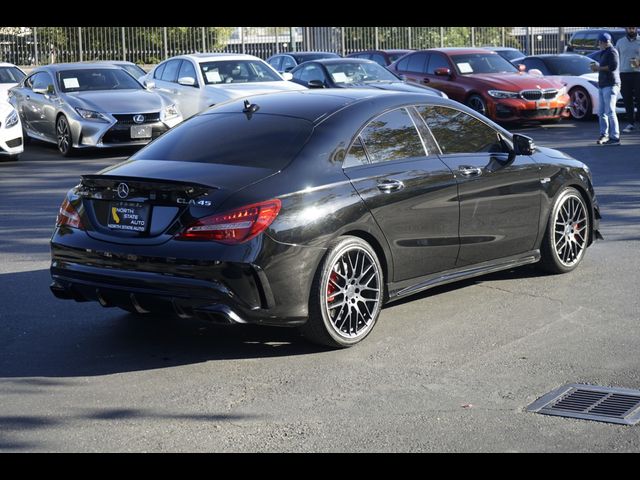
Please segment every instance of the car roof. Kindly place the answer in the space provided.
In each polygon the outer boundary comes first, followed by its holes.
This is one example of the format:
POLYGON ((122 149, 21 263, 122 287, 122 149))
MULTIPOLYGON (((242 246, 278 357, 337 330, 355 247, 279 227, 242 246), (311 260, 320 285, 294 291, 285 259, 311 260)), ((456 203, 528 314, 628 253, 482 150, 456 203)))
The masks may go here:
POLYGON ((117 66, 110 62, 106 62, 102 63, 98 62, 74 62, 72 63, 59 63, 42 66, 37 68, 37 70, 48 70, 56 72, 68 70, 93 69, 97 68, 102 69, 108 69, 121 70, 121 68, 117 66))
POLYGON ((337 64, 346 63, 351 64, 355 63, 370 64, 377 64, 376 62, 368 59, 355 58, 349 57, 342 57, 338 58, 325 58, 313 60, 310 62, 314 62, 324 64, 337 64))
POLYGON ((513 47, 485 46, 480 48, 490 50, 497 51, 521 51, 517 48, 513 47))
POLYGON ((190 54, 179 55, 172 57, 166 60, 189 58, 198 62, 210 61, 223 60, 257 60, 264 61, 259 58, 255 56, 246 54, 228 53, 196 53, 190 54))
POLYGON ((258 114, 282 115, 300 118, 314 123, 318 123, 340 110, 350 105, 378 98, 396 99, 398 104, 425 101, 432 102, 441 98, 430 94, 414 93, 373 89, 312 89, 300 91, 288 91, 250 96, 226 102, 213 107, 200 115, 221 113, 242 112, 244 107, 244 102, 247 98, 251 103, 259 106, 258 114))
POLYGON ((0 67, 18 67, 15 64, 4 62, 0 62, 0 67))
POLYGON ((444 53, 458 53, 462 54, 485 53, 496 53, 489 50, 483 48, 455 47, 444 47, 442 48, 435 48, 424 50, 422 51, 436 51, 444 53))
POLYGON ((565 58, 576 57, 583 58, 586 56, 574 53, 558 53, 554 54, 540 54, 530 55, 523 58, 552 58, 556 57, 565 58))

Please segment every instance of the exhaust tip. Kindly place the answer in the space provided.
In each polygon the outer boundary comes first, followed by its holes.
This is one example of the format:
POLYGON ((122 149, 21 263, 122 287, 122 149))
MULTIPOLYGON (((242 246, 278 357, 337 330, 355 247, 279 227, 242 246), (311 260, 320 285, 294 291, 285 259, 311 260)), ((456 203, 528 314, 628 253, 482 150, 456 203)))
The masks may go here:
POLYGON ((136 312, 141 314, 150 313, 150 311, 143 308, 138 302, 135 296, 135 294, 131 293, 130 296, 130 300, 136 312))

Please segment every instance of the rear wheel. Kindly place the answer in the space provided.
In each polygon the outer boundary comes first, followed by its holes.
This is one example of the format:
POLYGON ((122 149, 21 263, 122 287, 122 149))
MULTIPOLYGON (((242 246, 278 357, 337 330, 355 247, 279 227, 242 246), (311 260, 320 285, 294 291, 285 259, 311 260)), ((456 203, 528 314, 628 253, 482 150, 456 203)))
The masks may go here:
POLYGON ((71 129, 67 119, 63 114, 58 119, 56 123, 56 127, 57 145, 59 151, 63 156, 68 157, 74 154, 74 149, 72 141, 71 129))
POLYGON ((578 191, 569 186, 558 195, 550 215, 541 248, 541 261, 540 265, 542 269, 552 273, 565 273, 574 270, 582 259, 587 246, 590 228, 589 217, 586 203, 578 191))
POLYGON ((383 272, 375 251, 368 243, 358 237, 342 236, 332 243, 319 267, 314 280, 310 297, 309 319, 301 329, 303 334, 312 342, 328 346, 342 348, 352 346, 364 339, 372 330, 379 316, 383 295, 383 272))
POLYGON ((590 118, 592 114, 592 102, 589 93, 584 88, 576 87, 569 92, 570 100, 569 109, 572 117, 577 120, 586 120, 590 118))

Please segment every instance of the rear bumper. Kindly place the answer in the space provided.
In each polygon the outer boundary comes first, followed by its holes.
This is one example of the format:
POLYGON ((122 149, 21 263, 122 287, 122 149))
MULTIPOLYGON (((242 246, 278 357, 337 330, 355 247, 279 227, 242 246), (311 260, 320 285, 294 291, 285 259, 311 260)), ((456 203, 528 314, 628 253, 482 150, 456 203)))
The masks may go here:
POLYGON ((244 260, 231 251, 203 242, 167 242, 177 244, 141 247, 113 244, 94 240, 81 231, 75 230, 72 235, 55 232, 51 242, 52 260, 50 272, 52 277, 51 291, 57 298, 81 301, 96 301, 105 307, 120 307, 131 311, 161 313, 173 313, 182 318, 193 317, 225 323, 250 323, 282 326, 303 324, 307 319, 309 290, 315 269, 308 268, 308 262, 318 262, 323 253, 321 249, 279 244, 268 238, 257 239, 266 255, 244 260), (173 250, 172 255, 167 255, 167 249, 173 250))

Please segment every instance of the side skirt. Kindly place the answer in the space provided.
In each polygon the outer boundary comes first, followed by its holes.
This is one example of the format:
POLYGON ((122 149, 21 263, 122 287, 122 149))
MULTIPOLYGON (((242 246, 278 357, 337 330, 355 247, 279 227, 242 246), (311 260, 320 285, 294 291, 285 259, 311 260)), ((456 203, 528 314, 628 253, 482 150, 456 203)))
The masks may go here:
POLYGON ((495 272, 509 269, 524 265, 538 262, 541 257, 539 250, 533 250, 517 255, 498 259, 473 265, 403 281, 394 283, 387 284, 387 290, 389 293, 388 303, 389 302, 438 286, 495 272))

